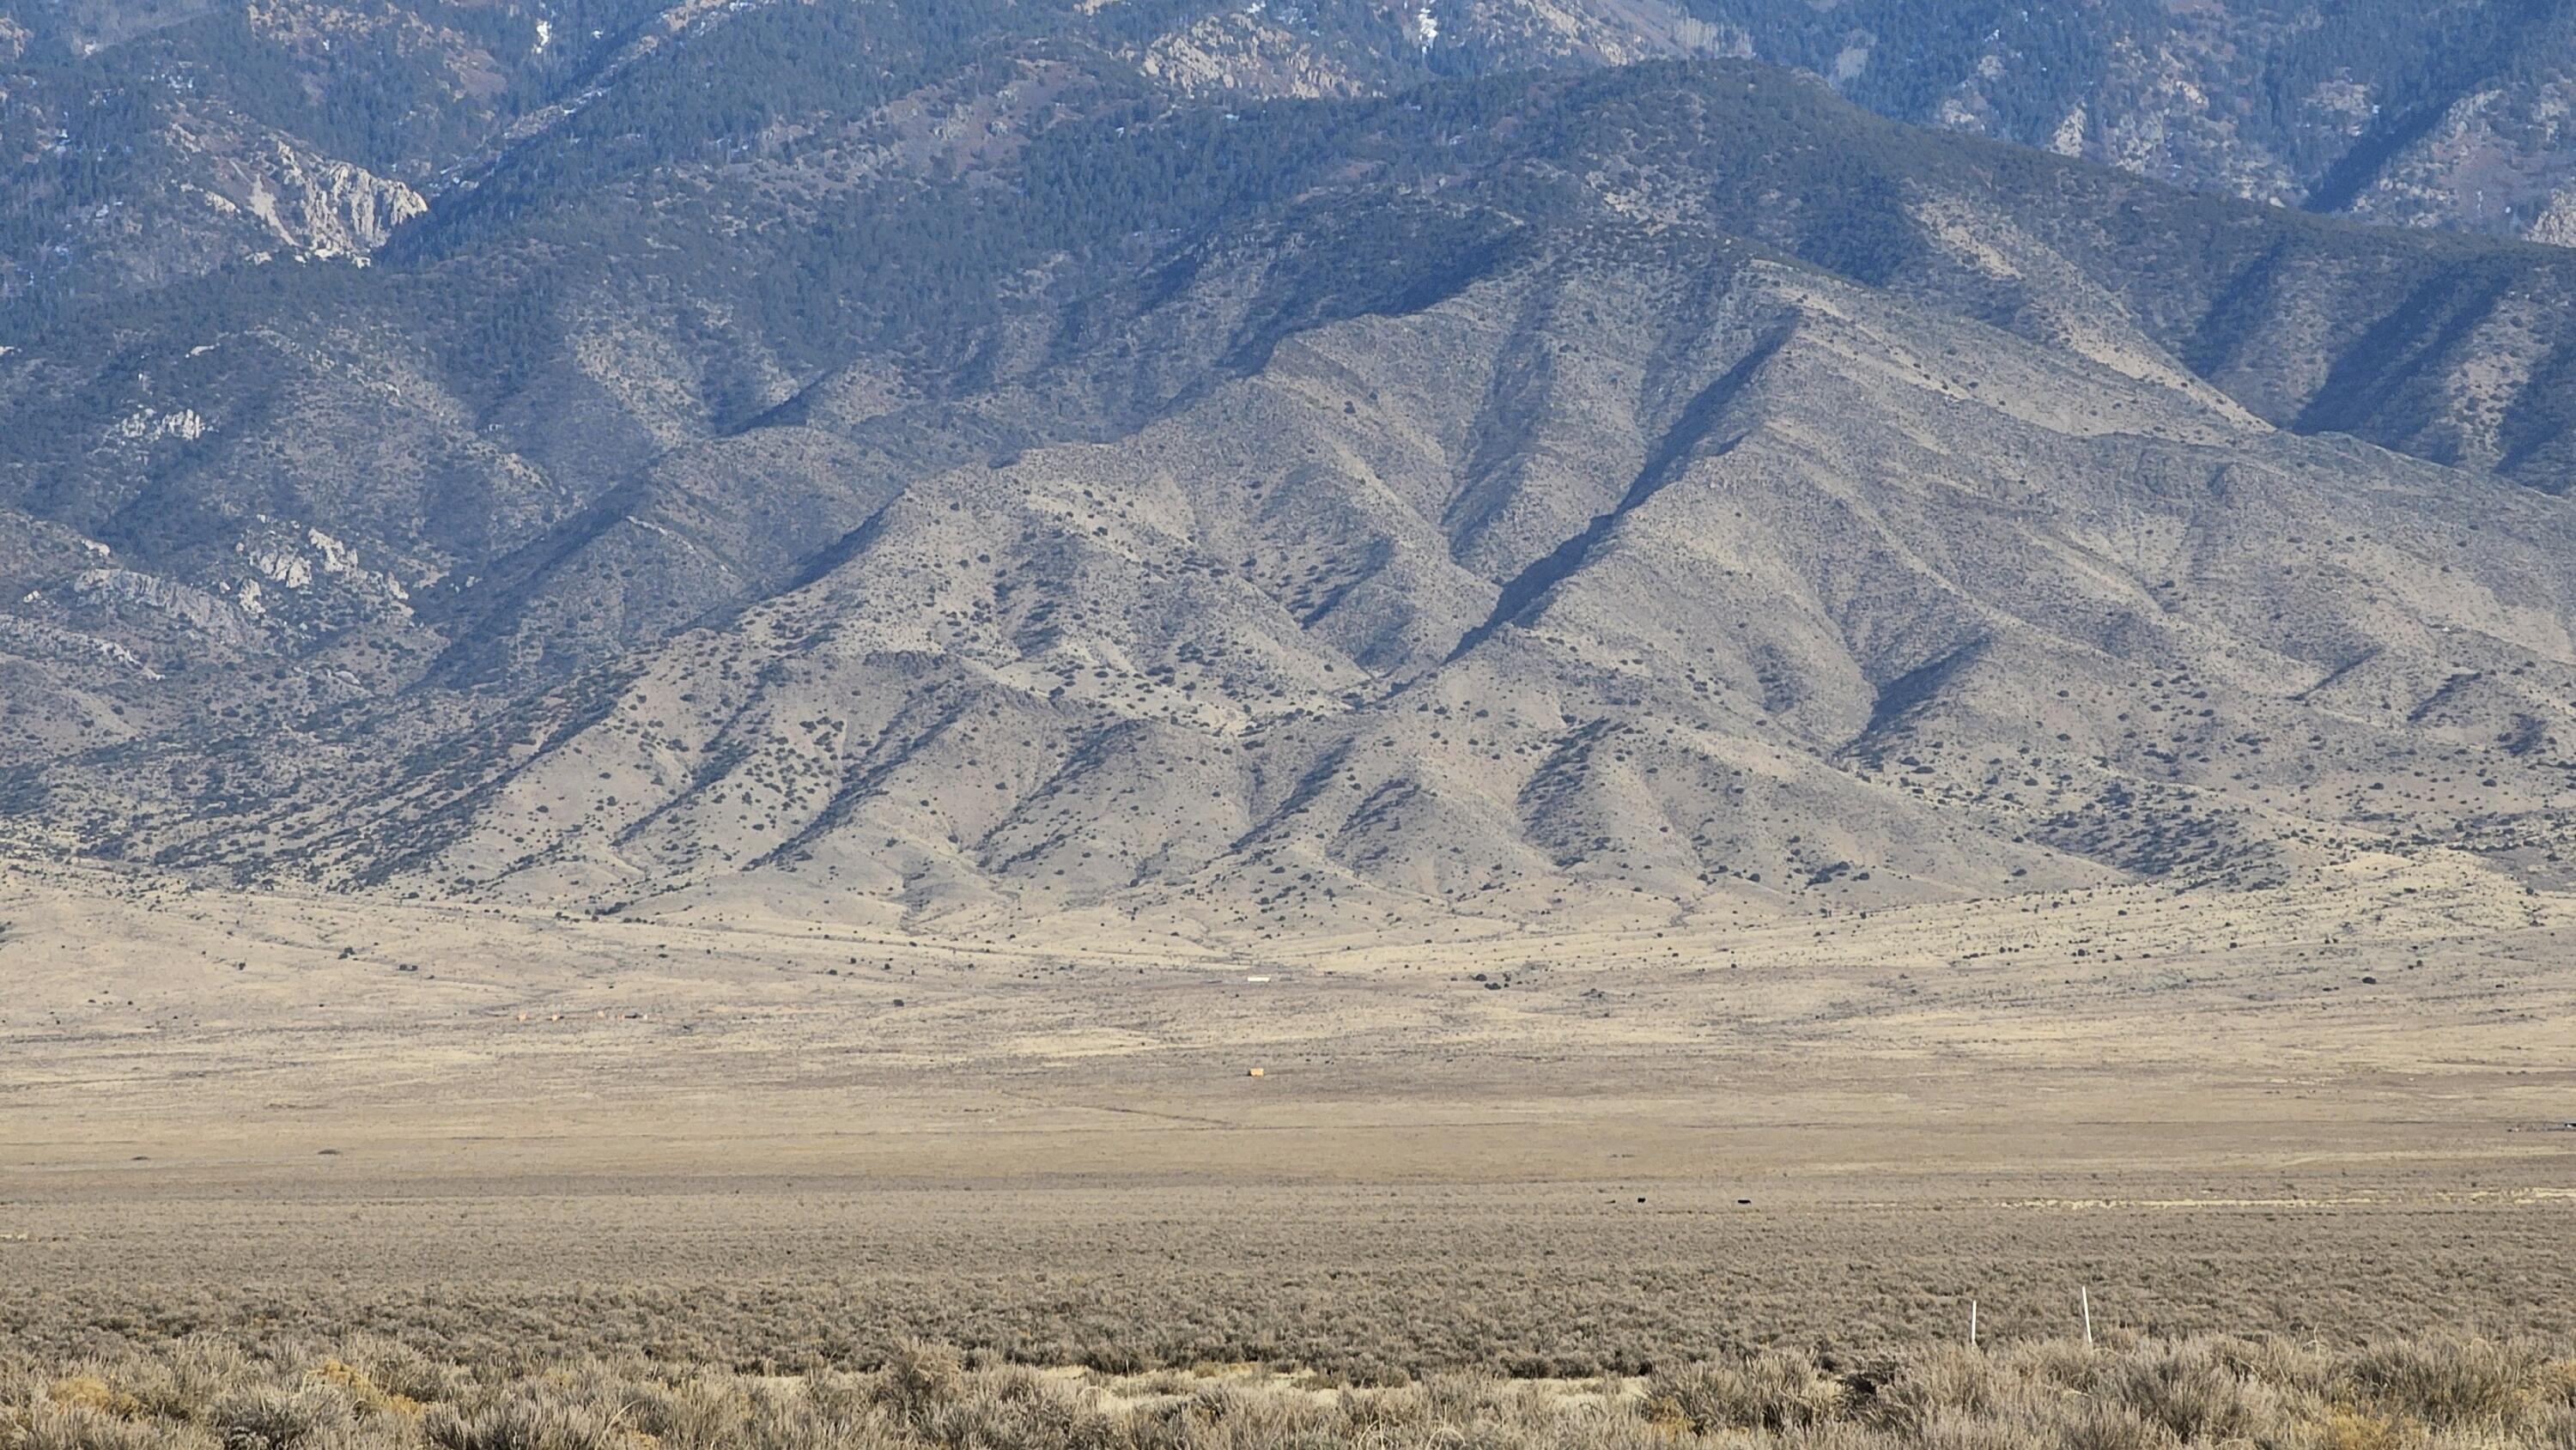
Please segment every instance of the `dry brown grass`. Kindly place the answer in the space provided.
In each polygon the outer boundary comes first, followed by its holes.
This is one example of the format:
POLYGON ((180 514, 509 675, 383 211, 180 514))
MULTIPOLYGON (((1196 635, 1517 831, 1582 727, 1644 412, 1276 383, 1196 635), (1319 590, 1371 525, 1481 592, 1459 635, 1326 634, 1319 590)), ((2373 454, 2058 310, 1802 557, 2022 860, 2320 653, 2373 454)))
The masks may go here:
POLYGON ((397 1342, 362 1336, 261 1355, 199 1336, 74 1365, 0 1355, 0 1446, 8 1450, 413 1450, 795 1450, 804 1447, 1286 1450, 1298 1446, 1758 1446, 2119 1449, 2221 1445, 2277 1450, 2477 1450, 2576 1443, 2576 1365, 2562 1345, 2452 1338, 2386 1341, 2348 1350, 2242 1338, 2135 1339, 2093 1350, 2069 1341, 2027 1341, 1984 1350, 1916 1344, 1858 1357, 1768 1349, 1728 1355, 1646 1377, 1529 1381, 1455 1371, 1401 1387, 1333 1388, 1297 1371, 1228 1365, 1134 1376, 1004 1364, 937 1344, 905 1343, 875 1364, 814 1364, 773 1376, 625 1358, 563 1360, 506 1372, 449 1363, 397 1342))
POLYGON ((2467 1446, 2565 1441, 2576 1311, 2560 1283, 2576 1220, 2569 994, 2555 925, 2514 936, 2413 878, 2350 925, 2314 899, 2212 905, 2145 894, 1845 922, 1759 936, 1547 945, 1550 966, 1484 991, 1485 947, 1313 954, 1243 982, 1244 966, 909 951, 894 972, 848 973, 855 944, 799 931, 527 920, 224 899, 47 916, 18 902, 0 968, 17 994, 0 1014, 0 1356, 12 1449, 93 1444, 619 1445, 1549 1443, 1678 1437, 1737 1444, 2467 1446), (2180 943, 2106 968, 2109 931, 2180 943), (2107 1354, 2069 1346, 2085 1287, 2107 1354), (1956 1349, 1972 1297, 1997 1348, 1956 1349), (958 1345, 958 1359, 899 1357, 904 1339, 958 1345))
MULTIPOLYGON (((1524 1378, 1647 1375, 1738 1349, 1935 1343, 1962 1337, 1972 1296, 1987 1337, 2020 1340, 2079 1333, 2078 1289, 2088 1289, 2096 1328, 2168 1339, 2250 1332, 2346 1345, 2454 1333, 2576 1338, 2562 1272, 2576 1204, 2535 1190, 2473 1197, 2431 1168, 2360 1176, 2207 1169, 2180 1185, 2167 1175, 1856 1173, 1708 1183, 1289 1185, 1253 1182, 895 1188, 853 1177, 426 1179, 355 1153, 311 1170, 327 1181, 112 1179, 88 1186, 14 1178, 0 1220, 27 1240, 0 1245, 0 1341, 64 1364, 209 1332, 261 1354, 364 1330, 484 1371, 623 1354, 755 1371, 814 1360, 874 1362, 907 1336, 1013 1361, 1127 1373, 1216 1362, 1288 1363, 1362 1386, 1484 1368, 1524 1378)), ((1040 1137, 1031 1150, 1086 1144, 1040 1137)))

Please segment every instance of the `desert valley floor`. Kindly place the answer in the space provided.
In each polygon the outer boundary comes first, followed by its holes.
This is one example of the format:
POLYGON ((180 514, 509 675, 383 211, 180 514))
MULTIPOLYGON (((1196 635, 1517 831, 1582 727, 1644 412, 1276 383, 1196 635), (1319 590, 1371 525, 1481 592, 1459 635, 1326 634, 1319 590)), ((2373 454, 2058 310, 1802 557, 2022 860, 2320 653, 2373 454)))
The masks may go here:
POLYGON ((1095 923, 900 944, 742 909, 668 920, 572 919, 537 910, 144 887, 67 870, 13 873, 1 901, 0 1328, 65 1343, 103 1327, 169 1332, 329 1309, 337 1322, 625 1345, 748 1364, 926 1334, 1035 1359, 1281 1359, 1368 1374, 1470 1363, 1579 1374, 1784 1337, 1864 1341, 1955 1333, 1974 1297, 1990 1337, 2069 1334, 2080 1287, 2108 1327, 2308 1334, 2575 1329, 2564 1248, 2576 1231, 2576 982, 2562 974, 2576 903, 2442 856, 2364 859, 2270 891, 2228 895, 2141 887, 1880 912, 1579 935, 1317 940, 1294 950, 1138 938, 1095 923))

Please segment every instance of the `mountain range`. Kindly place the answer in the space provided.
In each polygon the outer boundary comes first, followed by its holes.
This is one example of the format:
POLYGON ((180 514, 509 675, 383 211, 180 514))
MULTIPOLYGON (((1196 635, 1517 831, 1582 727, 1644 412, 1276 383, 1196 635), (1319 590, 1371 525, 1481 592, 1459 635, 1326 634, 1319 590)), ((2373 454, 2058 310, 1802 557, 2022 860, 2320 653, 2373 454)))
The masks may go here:
POLYGON ((2576 239, 2576 155, 2567 117, 2576 75, 2576 16, 2560 1, 2098 0, 2038 7, 1985 0, 1049 0, 841 5, 648 0, 32 0, 0 22, 0 315, 56 312, 129 290, 277 257, 363 262, 406 221, 479 185, 516 150, 581 127, 584 111, 659 120, 616 135, 703 160, 724 149, 767 152, 865 118, 934 129, 967 166, 1031 120, 997 67, 1039 63, 1057 77, 1169 101, 1382 96, 1436 79, 1666 59, 1749 59, 1803 70, 1880 115, 2095 159, 2182 188, 2373 220, 2561 242, 2576 239), (652 92, 686 74, 704 110, 652 92), (828 75, 840 55, 869 55, 869 65, 828 75), (907 90, 919 111, 884 113, 907 90))
POLYGON ((2550 109, 2558 7, 2056 7, 1717 3, 813 4, 675 9, 54 7, 0 30, 12 165, 0 362, 0 835, 15 854, 274 884, 666 911, 745 906, 903 930, 1086 913, 1195 937, 1299 936, 1469 920, 1646 924, 2161 881, 2212 892, 2280 887, 2365 853, 2468 852, 2508 881, 2560 880, 2575 762, 2575 253, 2516 237, 2551 237, 2552 143, 2506 122, 2550 109))

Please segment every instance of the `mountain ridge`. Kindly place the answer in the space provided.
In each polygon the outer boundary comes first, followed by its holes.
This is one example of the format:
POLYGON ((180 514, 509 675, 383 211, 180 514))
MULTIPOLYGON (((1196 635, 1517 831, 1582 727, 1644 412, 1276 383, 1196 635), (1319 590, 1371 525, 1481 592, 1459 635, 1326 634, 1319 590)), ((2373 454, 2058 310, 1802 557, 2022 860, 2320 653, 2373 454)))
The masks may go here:
MULTIPOLYGON (((2184 195, 2072 162, 1868 120, 1807 79, 1724 63, 1450 82, 1406 97, 1063 119, 945 211, 911 177, 876 175, 924 235, 958 234, 956 273, 900 313, 863 289, 836 363, 782 375, 793 341, 733 310, 827 235, 748 170, 712 194, 684 169, 652 184, 709 212, 659 210, 631 255, 556 296, 471 399, 446 387, 406 298, 476 292, 504 307, 530 255, 626 245, 612 197, 435 255, 392 255, 303 296, 216 280, 214 298, 255 326, 203 336, 164 310, 0 366, 0 402, 125 497, 21 456, 8 479, 11 716, 28 717, 0 790, 19 849, 352 889, 693 911, 748 901, 886 928, 1103 911, 1201 937, 1488 919, 1617 922, 1828 911, 2150 879, 2219 890, 2289 882, 2371 851, 2474 851, 2505 872, 2554 880, 2569 772, 2571 519, 2537 446, 2511 482, 2472 450, 2458 385, 2568 344, 2495 333, 2549 315, 2572 275, 2552 248, 2376 230, 2184 195), (681 216, 735 240, 728 267, 653 257, 681 216), (345 470, 357 419, 396 424, 364 489, 345 470)), ((2534 365, 2500 427, 2540 431, 2556 386, 2534 365)))
POLYGON ((2178 9, 2123 0, 2065 9, 1887 0, 1443 0, 1392 6, 1369 0, 1210 5, 1185 0, 859 7, 613 0, 370 0, 347 6, 48 2, 0 30, 0 161, 19 172, 0 217, 0 314, 45 315, 176 278, 272 259, 361 261, 390 239, 362 210, 335 221, 334 183, 269 209, 227 155, 281 157, 271 181, 298 193, 301 173, 364 180, 408 216, 414 201, 462 216, 557 134, 585 134, 603 156, 641 143, 663 161, 721 144, 742 155, 851 142, 840 123, 875 105, 894 123, 866 142, 886 163, 978 168, 1017 144, 1047 107, 1086 107, 1085 91, 1185 102, 1390 95, 1433 80, 1540 68, 1579 71, 1659 59, 1747 58, 1799 69, 1888 117, 2055 150, 2188 188, 2394 223, 2566 241, 2576 212, 2576 168, 2560 111, 2576 56, 2576 26, 2559 0, 2504 6, 2371 0, 2322 12, 2293 0, 2233 0, 2178 9), (835 54, 879 57, 877 75, 817 63, 835 54), (309 233, 279 219, 304 210, 327 218, 309 233))

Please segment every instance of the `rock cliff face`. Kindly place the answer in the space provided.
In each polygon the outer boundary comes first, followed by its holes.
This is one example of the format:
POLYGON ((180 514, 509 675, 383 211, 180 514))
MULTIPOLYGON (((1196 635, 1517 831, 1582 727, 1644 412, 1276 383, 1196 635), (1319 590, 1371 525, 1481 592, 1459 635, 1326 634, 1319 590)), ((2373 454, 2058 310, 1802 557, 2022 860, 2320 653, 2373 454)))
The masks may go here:
POLYGON ((202 198, 211 214, 245 222, 241 239, 233 243, 245 258, 262 252, 327 260, 365 260, 388 241, 396 227, 426 211, 428 202, 408 185, 376 175, 357 165, 301 151, 279 134, 245 133, 242 127, 201 128, 184 119, 171 134, 175 151, 199 159, 201 180, 180 182, 181 189, 202 198))

